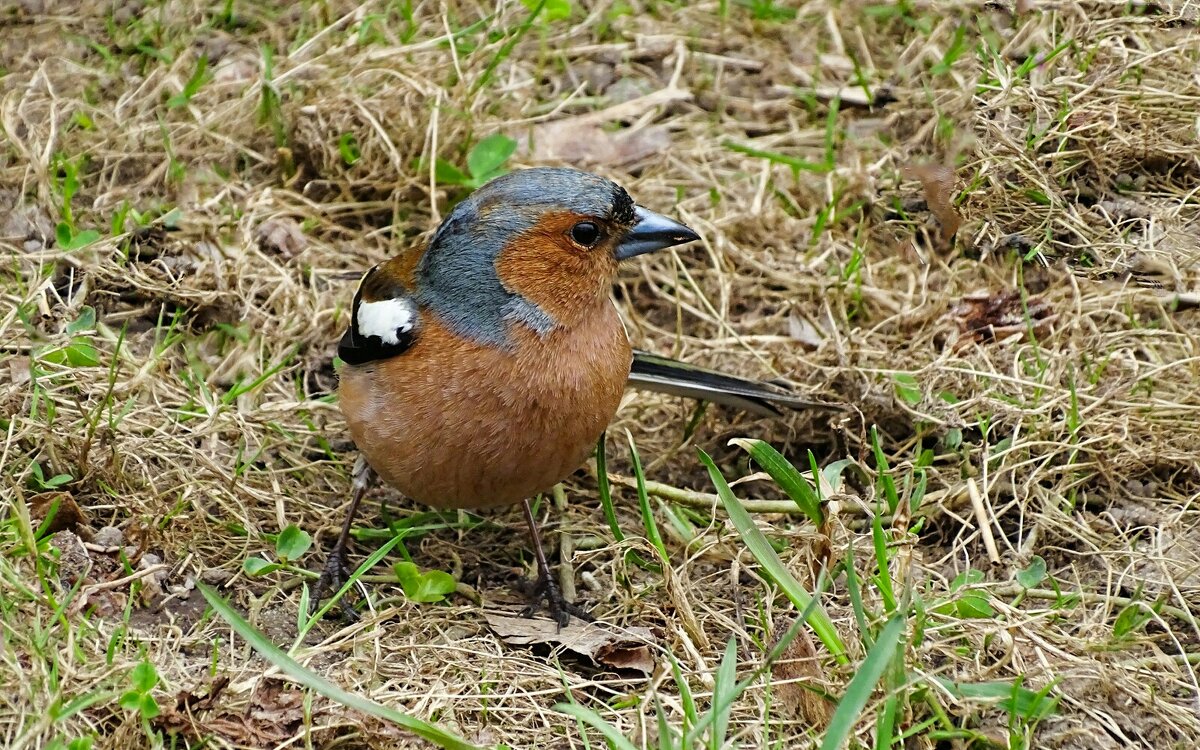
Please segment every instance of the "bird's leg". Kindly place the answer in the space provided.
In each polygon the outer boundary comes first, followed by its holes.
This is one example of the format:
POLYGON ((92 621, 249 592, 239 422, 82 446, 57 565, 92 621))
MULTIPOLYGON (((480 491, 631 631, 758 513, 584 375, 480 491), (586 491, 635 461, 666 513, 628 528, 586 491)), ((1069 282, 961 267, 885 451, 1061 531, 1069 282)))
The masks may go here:
POLYGON ((352 498, 336 543, 328 555, 324 569, 314 588, 310 605, 310 614, 316 611, 324 597, 339 590, 352 573, 346 557, 350 541, 350 531, 360 503, 363 497, 374 483, 376 475, 360 452, 353 469, 352 476, 352 498))
POLYGON ((590 621, 594 619, 587 610, 565 599, 550 570, 530 502, 526 499, 522 501, 523 513, 531 535, 538 567, 537 578, 531 596, 530 604, 521 612, 524 617, 532 617, 544 600, 552 618, 560 628, 568 625, 571 614, 585 621, 590 621))

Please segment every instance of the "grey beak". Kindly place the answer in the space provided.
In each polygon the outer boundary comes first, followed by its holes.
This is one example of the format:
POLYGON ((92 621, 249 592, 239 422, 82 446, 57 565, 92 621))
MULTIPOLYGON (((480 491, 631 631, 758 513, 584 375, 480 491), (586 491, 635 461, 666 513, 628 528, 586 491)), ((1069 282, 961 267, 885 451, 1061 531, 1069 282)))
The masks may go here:
POLYGON ((635 206, 635 215, 639 220, 620 241, 616 248, 615 255, 618 260, 624 260, 639 255, 682 244, 699 239, 699 235, 688 227, 667 217, 639 206, 635 206))

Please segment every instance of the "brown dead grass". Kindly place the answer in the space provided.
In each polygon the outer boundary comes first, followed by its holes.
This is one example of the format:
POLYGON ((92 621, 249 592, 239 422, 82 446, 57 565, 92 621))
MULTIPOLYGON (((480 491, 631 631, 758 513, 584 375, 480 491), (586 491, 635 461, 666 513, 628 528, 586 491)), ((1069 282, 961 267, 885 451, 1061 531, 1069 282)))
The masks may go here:
MULTIPOLYGON (((109 5, 27 0, 0 16, 0 244, 6 260, 0 307, 3 486, 13 528, 33 490, 31 464, 74 478, 63 487, 89 519, 79 534, 117 525, 142 586, 101 587, 130 573, 96 542, 74 548, 93 613, 57 619, 13 530, 4 535, 0 736, 13 748, 95 733, 106 748, 147 744, 140 722, 114 702, 142 653, 160 669, 159 704, 178 708, 163 725, 223 747, 391 747, 409 740, 317 697, 308 704, 201 607, 194 580, 216 582, 275 641, 289 645, 296 632, 297 577, 245 578, 241 561, 271 548, 267 535, 295 522, 329 547, 347 497, 352 451, 334 402, 331 359, 358 273, 389 254, 422 241, 457 193, 432 184, 431 157, 462 164, 469 144, 495 131, 514 136, 624 102, 621 139, 574 155, 622 182, 641 203, 677 214, 704 236, 702 244, 628 268, 618 291, 636 345, 754 377, 782 376, 851 409, 847 417, 801 413, 778 425, 710 409, 689 436, 690 404, 631 392, 611 435, 631 430, 654 481, 709 493, 693 447, 715 453, 730 477, 749 473, 729 437, 768 437, 799 458, 810 447, 823 463, 848 456, 871 468, 868 426, 878 425, 897 477, 909 472, 920 447, 935 449, 919 531, 892 570, 932 601, 968 566, 987 573, 996 619, 935 616, 907 661, 913 675, 1051 685, 1063 703, 1030 740, 1035 747, 1194 747, 1200 740, 1197 604, 1200 386, 1198 64, 1196 17, 1163 2, 1128 15, 1125 3, 1036 3, 1018 18, 993 3, 913 3, 924 30, 855 2, 804 2, 794 22, 759 21, 735 2, 723 21, 712 3, 615 13, 608 2, 576 8, 570 21, 534 26, 493 69, 489 66, 528 13, 522 4, 418 4, 413 27, 384 3, 236 4, 239 26, 214 25, 223 3, 180 0, 109 5), (34 385, 29 360, 70 341, 65 328, 87 305, 97 310, 98 367, 72 367, 41 361, 34 385), (100 241, 75 251, 57 245, 53 226, 64 218, 56 156, 85 159, 72 209, 78 229, 98 228, 100 241), (795 170, 727 147, 730 143, 813 163, 824 159, 828 99, 842 91, 832 170, 795 170), (1066 607, 1043 591, 1025 597, 1008 581, 1039 554, 1059 586, 1082 597, 1066 607), (180 209, 177 228, 109 231, 123 204, 152 216, 180 209), (1130 599, 1165 604, 1145 628, 1116 639, 1113 624, 1130 599), (907 177, 906 167, 953 164, 955 202, 907 177), (185 107, 167 108, 204 52, 214 76, 185 107), (54 723, 46 707, 115 691, 109 698, 54 723), (962 25, 971 46, 946 72, 936 70, 962 25), (277 92, 280 141, 262 115, 264 90, 277 92), (894 373, 915 377, 920 399, 902 399, 894 373), (347 166, 337 145, 352 133, 362 158, 347 166), (982 34, 1000 53, 983 63, 973 49, 982 34), (480 19, 495 34, 445 35, 480 19), (261 45, 274 48, 274 79, 265 81, 261 45), (1060 55, 1022 70, 1024 60, 1063 45, 1060 55), (196 703, 214 681, 229 678, 213 701, 196 703), (230 396, 235 386, 271 372, 258 387, 230 396), (857 65, 878 106, 853 82, 857 65)), ((322 624, 302 660, 337 683, 488 744, 581 747, 577 728, 550 708, 569 691, 641 742, 653 736, 652 690, 679 717, 670 678, 634 679, 498 641, 465 597, 437 606, 386 598, 357 625, 322 624)), ((670 542, 675 572, 666 580, 633 567, 606 529, 587 473, 573 479, 556 528, 574 538, 581 594, 609 622, 650 627, 703 695, 730 633, 748 669, 794 612, 766 594, 749 556, 719 518, 689 548, 670 542)), ((505 599, 512 568, 529 566, 517 515, 498 515, 502 529, 441 530, 406 543, 420 566, 452 570, 492 604, 505 599)), ((736 705, 730 729, 744 745, 811 745, 820 710, 768 708, 765 681, 736 705)), ((838 560, 851 544, 870 557, 858 510, 871 489, 851 488, 832 542, 838 560)), ((801 576, 813 535, 791 516, 766 516, 801 576)), ((988 737, 1006 737, 1002 713, 947 701, 956 720, 988 737)), ((839 586, 825 603, 850 643, 858 627, 839 586)), ((819 682, 836 697, 850 676, 825 663, 819 682)), ((611 469, 629 473, 623 440, 610 440, 611 469)), ((394 518, 420 512, 381 488, 394 518)), ((640 529, 629 490, 622 490, 625 529, 640 529)), ((762 481, 736 487, 741 497, 775 497, 762 481)), ((609 131, 593 118, 579 121, 590 138, 609 131)), ((537 143, 518 152, 519 165, 536 164, 537 143)), ((372 597, 391 597, 396 587, 375 581, 372 597)), ((573 154, 558 130, 553 154, 573 154)))

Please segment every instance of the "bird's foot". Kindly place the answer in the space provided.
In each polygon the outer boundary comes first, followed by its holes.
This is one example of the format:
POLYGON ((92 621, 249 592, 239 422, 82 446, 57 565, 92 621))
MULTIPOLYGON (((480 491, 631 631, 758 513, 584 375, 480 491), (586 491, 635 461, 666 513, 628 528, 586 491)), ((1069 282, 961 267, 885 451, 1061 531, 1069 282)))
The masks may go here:
MULTIPOLYGON (((345 548, 339 546, 332 550, 327 558, 325 566, 312 591, 309 606, 309 615, 314 614, 320 607, 322 600, 340 590, 353 572, 348 563, 345 548)), ((356 619, 356 614, 352 606, 342 606, 342 617, 351 620, 356 619)))
POLYGON ((572 615, 586 622, 591 622, 595 619, 587 609, 565 599, 558 585, 548 573, 541 570, 530 592, 530 602, 521 612, 522 617, 530 618, 535 615, 544 601, 553 621, 561 628, 567 626, 572 615))

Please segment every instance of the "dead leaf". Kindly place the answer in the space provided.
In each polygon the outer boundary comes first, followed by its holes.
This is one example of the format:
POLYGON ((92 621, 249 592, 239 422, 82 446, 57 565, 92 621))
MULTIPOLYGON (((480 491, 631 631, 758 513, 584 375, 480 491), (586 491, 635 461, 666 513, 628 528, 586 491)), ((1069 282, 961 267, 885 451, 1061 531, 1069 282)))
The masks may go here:
POLYGON ((10 376, 10 384, 14 386, 19 386, 31 380, 31 370, 30 372, 31 359, 26 356, 10 356, 8 359, 8 368, 10 376))
POLYGON ((670 131, 664 126, 635 127, 614 132, 604 129, 605 125, 636 120, 653 109, 679 101, 688 101, 694 97, 690 91, 668 87, 597 111, 535 125, 527 140, 532 142, 532 156, 538 160, 557 160, 580 166, 597 165, 616 167, 626 166, 666 149, 670 144, 670 131))
POLYGON ((250 698, 250 704, 244 712, 220 711, 197 726, 189 725, 188 731, 201 731, 203 737, 215 736, 227 740, 234 745, 252 747, 273 747, 294 738, 304 719, 304 694, 275 679, 260 681, 250 698))
POLYGON ((1048 333, 1055 318, 1049 303, 1039 296, 1030 296, 1023 303, 1019 293, 1014 290, 1006 290, 997 293, 983 292, 967 295, 949 311, 948 315, 963 333, 970 334, 975 342, 1001 341, 1015 334, 1024 336, 1032 323, 1034 334, 1040 337, 1048 333))
POLYGON ((222 675, 213 680, 209 685, 204 696, 199 696, 195 690, 182 690, 177 693, 175 705, 167 708, 153 722, 156 727, 170 734, 176 734, 189 731, 197 738, 202 736, 203 723, 198 721, 197 715, 213 709, 230 681, 228 676, 222 675))
POLYGON ((916 179, 921 183, 928 208, 940 224, 943 250, 949 249, 952 245, 956 234, 962 223, 961 217, 953 206, 955 173, 952 168, 942 165, 923 164, 905 166, 902 170, 902 175, 908 179, 916 179))
POLYGON ((670 135, 666 127, 656 126, 610 132, 591 122, 579 122, 572 118, 542 124, 535 127, 532 134, 534 159, 541 161, 560 161, 579 166, 593 166, 624 167, 667 149, 670 144, 670 135))
MULTIPOLYGON (((824 696, 822 673, 814 642, 807 628, 802 627, 772 667, 773 682, 772 687, 777 703, 796 718, 802 719, 818 733, 826 727, 832 715, 833 707, 824 696)), ((776 630, 775 643, 780 640, 790 627, 790 623, 780 623, 776 630)))
POLYGON ((788 317, 789 336, 805 347, 814 350, 820 347, 825 338, 820 329, 806 317, 794 312, 788 317))
POLYGON ((293 219, 285 218, 270 219, 259 225, 255 231, 255 239, 260 249, 265 252, 276 253, 288 259, 293 258, 307 247, 307 238, 300 227, 293 219))
POLYGON ((82 511, 69 493, 60 491, 53 491, 40 493, 29 498, 28 503, 31 520, 39 526, 47 517, 52 516, 47 529, 48 533, 55 533, 67 530, 75 531, 81 526, 86 525, 86 520, 82 511))
POLYGON ((559 629, 554 621, 542 618, 532 619, 492 611, 483 613, 488 625, 505 643, 515 646, 527 646, 539 644, 563 648, 608 668, 637 671, 649 676, 653 671, 655 663, 651 648, 655 641, 649 628, 639 627, 610 629, 598 623, 583 622, 575 618, 565 627, 559 629))

